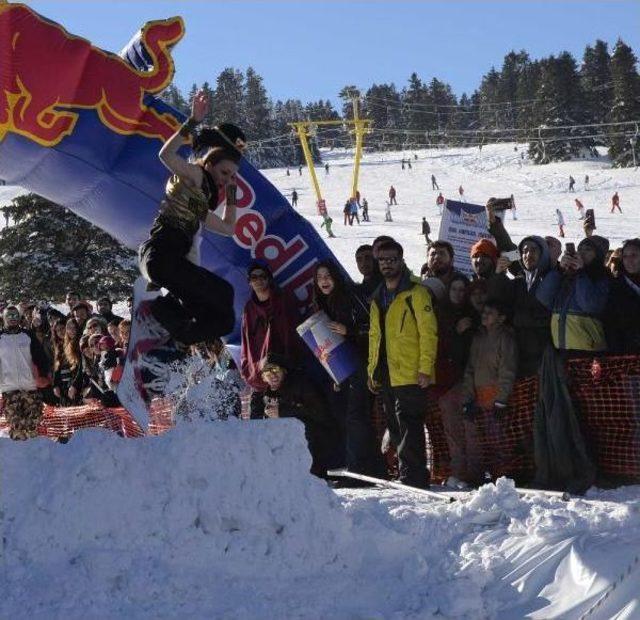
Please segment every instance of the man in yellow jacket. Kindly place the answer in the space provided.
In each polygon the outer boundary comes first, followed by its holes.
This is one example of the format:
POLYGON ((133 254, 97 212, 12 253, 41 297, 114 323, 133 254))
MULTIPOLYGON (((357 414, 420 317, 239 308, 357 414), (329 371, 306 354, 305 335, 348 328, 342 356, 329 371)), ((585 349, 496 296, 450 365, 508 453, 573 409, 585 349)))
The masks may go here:
POLYGON ((435 363, 437 347, 437 324, 429 292, 411 274, 404 262, 402 245, 394 241, 387 241, 379 246, 377 260, 384 280, 373 294, 370 318, 368 371, 369 388, 375 393, 381 393, 391 440, 397 446, 400 482, 422 488, 429 485, 429 474, 426 464, 426 451, 424 425, 427 399, 425 389, 434 382, 435 363))

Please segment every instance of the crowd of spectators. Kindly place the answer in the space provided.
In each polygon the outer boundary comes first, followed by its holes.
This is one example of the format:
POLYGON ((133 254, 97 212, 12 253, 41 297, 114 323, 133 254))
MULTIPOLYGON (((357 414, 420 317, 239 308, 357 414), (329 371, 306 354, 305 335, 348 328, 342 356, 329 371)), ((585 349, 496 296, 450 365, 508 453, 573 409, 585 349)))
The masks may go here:
MULTIPOLYGON (((426 487, 430 482, 424 432, 425 411, 429 401, 438 405, 451 460, 449 486, 463 489, 479 485, 499 470, 501 455, 496 452, 488 463, 479 446, 477 417, 498 433, 510 414, 510 399, 516 379, 538 375, 550 377, 540 391, 547 411, 559 406, 549 401, 552 382, 563 380, 558 364, 568 357, 640 353, 640 238, 626 240, 620 248, 610 248, 608 240, 589 231, 576 247, 552 237, 531 235, 514 244, 491 200, 487 204, 489 238, 474 243, 469 254, 470 277, 455 270, 453 246, 438 239, 427 245, 426 260, 417 276, 405 262, 401 243, 385 235, 357 248, 354 259, 363 280, 351 285, 342 266, 326 259, 315 266, 313 310, 325 312, 330 330, 350 342, 358 358, 357 370, 339 385, 329 378, 295 331, 302 319, 295 313, 296 304, 279 288, 267 263, 256 259, 246 269, 251 294, 242 314, 240 364, 238 369, 220 341, 196 346, 193 351, 218 368, 222 382, 232 373, 234 382, 250 392, 248 418, 296 417, 304 423, 315 474, 324 477, 329 469, 346 467, 351 471, 378 476, 388 476, 389 462, 382 454, 396 454, 398 480, 411 486, 426 487), (371 413, 376 406, 384 411, 387 432, 379 442, 371 413)), ((23 303, 4 307, 0 346, 0 387, 12 439, 25 439, 35 435, 38 416, 27 414, 45 402, 60 406, 76 405, 95 398, 107 405, 117 404, 115 390, 127 349, 131 322, 114 315, 110 298, 100 297, 95 310, 74 291, 68 292, 65 313, 46 303, 23 303)), ((234 401, 234 413, 240 413, 240 398, 234 401)))
POLYGON ((4 412, 9 425, 9 434, 12 439, 27 439, 37 434, 37 425, 41 417, 43 403, 59 406, 79 405, 91 399, 98 399, 106 406, 118 405, 115 389, 121 375, 130 333, 130 321, 112 313, 112 301, 106 296, 98 299, 95 312, 90 303, 81 299, 77 292, 69 291, 66 296, 65 307, 62 311, 47 302, 21 302, 15 305, 2 302, 2 330, 0 334, 0 391, 3 397, 4 412), (11 404, 16 397, 21 399, 16 407, 11 404))
MULTIPOLYGON (((402 245, 386 235, 356 249, 355 260, 363 282, 347 285, 341 266, 326 260, 316 265, 314 281, 315 309, 327 314, 330 329, 351 341, 360 358, 359 370, 338 386, 323 373, 318 378, 294 330, 300 321, 286 310, 295 306, 278 287, 266 263, 252 262, 247 273, 252 295, 243 314, 241 375, 251 387, 251 418, 295 416, 305 422, 316 473, 344 465, 352 471, 379 476, 386 466, 380 461, 380 452, 395 451, 400 482, 423 488, 431 481, 425 455, 424 419, 428 401, 438 403, 451 459, 448 486, 462 489, 477 486, 501 471, 499 452, 488 460, 480 450, 477 419, 482 414, 485 425, 499 433, 511 413, 509 402, 516 379, 542 375, 545 368, 553 370, 551 377, 560 377, 555 365, 568 357, 640 353, 640 239, 630 239, 617 249, 609 248, 609 241, 588 231, 576 248, 553 237, 528 236, 515 245, 504 227, 491 199, 487 205, 490 238, 478 240, 469 251, 470 278, 454 269, 454 247, 441 239, 431 242, 418 278, 404 262, 402 245), (380 447, 373 429, 371 412, 375 398, 383 406, 387 430, 380 447)), ((548 403, 553 390, 540 397, 548 403)), ((553 481, 537 480, 538 484, 554 485, 553 481)))

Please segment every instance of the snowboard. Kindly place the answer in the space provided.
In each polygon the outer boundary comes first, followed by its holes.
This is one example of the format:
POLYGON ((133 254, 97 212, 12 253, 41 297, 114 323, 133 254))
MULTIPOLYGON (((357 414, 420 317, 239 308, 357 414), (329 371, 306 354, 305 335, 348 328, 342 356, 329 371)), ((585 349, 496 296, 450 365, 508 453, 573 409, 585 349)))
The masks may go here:
POLYGON ((151 312, 151 302, 162 294, 161 290, 148 290, 149 281, 141 276, 134 282, 130 337, 122 377, 118 385, 117 394, 122 405, 147 433, 152 422, 152 403, 165 397, 167 385, 171 375, 171 365, 184 357, 184 353, 178 350, 169 333, 155 318, 151 312))

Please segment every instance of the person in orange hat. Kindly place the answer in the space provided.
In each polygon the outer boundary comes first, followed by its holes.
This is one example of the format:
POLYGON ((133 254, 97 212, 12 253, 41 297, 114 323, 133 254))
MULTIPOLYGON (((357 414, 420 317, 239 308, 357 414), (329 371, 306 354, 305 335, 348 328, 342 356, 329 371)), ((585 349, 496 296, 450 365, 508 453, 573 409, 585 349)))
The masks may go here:
POLYGON ((487 285, 487 289, 489 297, 501 297, 502 284, 502 280, 496 272, 496 267, 499 257, 498 249, 491 239, 483 238, 476 242, 471 248, 470 255, 474 280, 484 280, 487 285))

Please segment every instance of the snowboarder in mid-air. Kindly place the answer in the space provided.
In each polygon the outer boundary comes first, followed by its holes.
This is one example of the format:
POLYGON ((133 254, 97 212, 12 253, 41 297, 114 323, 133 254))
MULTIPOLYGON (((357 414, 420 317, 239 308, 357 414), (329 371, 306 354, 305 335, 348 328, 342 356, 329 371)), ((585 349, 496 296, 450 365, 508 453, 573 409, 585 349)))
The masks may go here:
POLYGON ((168 295, 160 296, 148 303, 150 314, 177 342, 187 345, 215 339, 232 331, 236 320, 233 308, 234 290, 228 282, 199 265, 199 247, 203 229, 225 236, 233 236, 236 217, 236 175, 246 141, 244 133, 235 125, 226 122, 215 128, 206 128, 196 136, 195 131, 209 110, 209 99, 201 90, 193 99, 191 116, 163 146, 159 152, 160 160, 173 173, 166 185, 166 194, 159 213, 152 226, 149 237, 141 246, 139 252, 141 272, 151 284, 168 290, 168 295), (192 138, 195 152, 204 152, 204 156, 191 164, 178 153, 181 147, 192 138), (225 193, 226 201, 222 218, 215 213, 221 189, 225 193))

